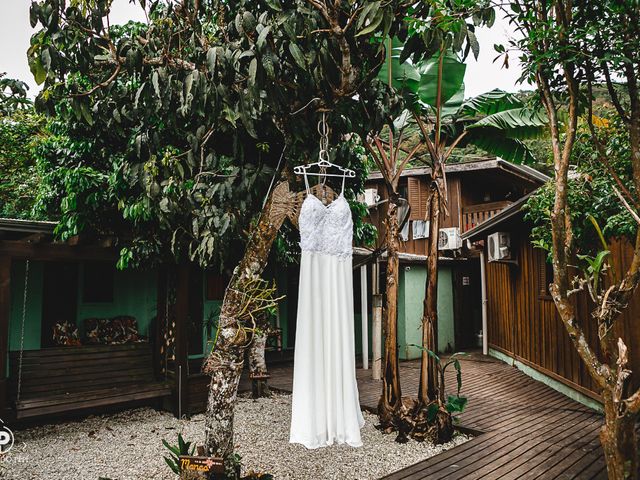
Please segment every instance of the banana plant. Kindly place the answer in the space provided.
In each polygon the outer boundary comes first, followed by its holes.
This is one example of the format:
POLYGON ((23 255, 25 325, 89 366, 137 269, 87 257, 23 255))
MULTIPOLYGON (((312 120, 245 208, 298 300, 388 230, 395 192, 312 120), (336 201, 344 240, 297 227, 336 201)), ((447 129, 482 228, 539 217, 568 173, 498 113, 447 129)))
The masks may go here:
POLYGON ((430 58, 414 63, 410 60, 401 61, 403 57, 403 48, 400 42, 394 41, 386 64, 393 66, 394 75, 390 75, 388 70, 383 69, 379 77, 384 82, 384 74, 388 75, 387 82, 403 92, 411 114, 413 127, 419 134, 418 143, 425 147, 426 155, 416 157, 414 148, 407 149, 404 166, 407 158, 413 160, 420 159, 432 168, 427 207, 430 230, 428 246, 426 299, 424 303, 421 370, 418 400, 425 405, 436 399, 439 381, 436 360, 427 353, 436 349, 437 313, 438 238, 441 218, 447 214, 447 191, 445 167, 456 147, 473 144, 490 154, 494 154, 506 160, 519 163, 531 163, 535 159, 522 140, 542 136, 547 128, 547 117, 541 111, 529 108, 515 95, 497 89, 464 101, 464 78, 467 66, 445 44, 430 58))

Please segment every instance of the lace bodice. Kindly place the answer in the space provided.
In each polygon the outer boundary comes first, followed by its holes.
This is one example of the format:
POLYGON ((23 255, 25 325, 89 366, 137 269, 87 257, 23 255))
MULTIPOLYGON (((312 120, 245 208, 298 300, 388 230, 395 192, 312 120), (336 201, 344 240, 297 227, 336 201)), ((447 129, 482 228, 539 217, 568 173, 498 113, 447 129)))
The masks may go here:
POLYGON ((320 199, 309 193, 302 206, 299 218, 299 225, 301 238, 300 245, 302 250, 342 257, 351 257, 352 249, 353 223, 349 204, 342 194, 328 205, 324 205, 320 199))

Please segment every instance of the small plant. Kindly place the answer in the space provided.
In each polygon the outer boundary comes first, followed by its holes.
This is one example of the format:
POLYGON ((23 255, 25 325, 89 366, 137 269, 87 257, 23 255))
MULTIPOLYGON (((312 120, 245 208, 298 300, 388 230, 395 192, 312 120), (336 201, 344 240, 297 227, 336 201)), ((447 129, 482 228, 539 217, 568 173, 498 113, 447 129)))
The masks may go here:
MULTIPOLYGON (((437 388, 438 394, 438 400, 453 417, 456 422, 458 420, 454 413, 462 413, 468 403, 468 399, 460 395, 462 384, 462 373, 459 358, 467 355, 463 352, 458 352, 451 355, 446 362, 443 363, 442 359, 434 352, 419 345, 414 345, 419 349, 425 351, 435 360, 439 376, 439 384, 437 388), (445 373, 447 368, 453 364, 456 371, 457 388, 456 395, 448 395, 445 402, 445 373)), ((434 421, 439 408, 438 403, 431 403, 428 408, 427 417, 429 421, 434 421)))
POLYGON ((179 457, 182 455, 193 455, 196 447, 190 442, 185 442, 181 434, 178 434, 178 445, 170 445, 166 440, 162 440, 163 445, 171 452, 168 457, 166 456, 163 457, 167 464, 175 474, 180 475, 181 469, 179 457))

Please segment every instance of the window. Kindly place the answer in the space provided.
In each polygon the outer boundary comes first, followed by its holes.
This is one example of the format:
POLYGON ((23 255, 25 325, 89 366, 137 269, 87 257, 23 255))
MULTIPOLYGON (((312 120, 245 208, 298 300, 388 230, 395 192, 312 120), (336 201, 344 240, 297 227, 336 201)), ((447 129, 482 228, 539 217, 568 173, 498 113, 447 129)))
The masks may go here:
POLYGON ((83 278, 83 303, 111 303, 114 299, 114 280, 115 268, 111 263, 105 262, 89 262, 84 265, 83 278))
POLYGON ((417 177, 409 177, 407 186, 408 194, 408 200, 411 207, 410 220, 426 220, 427 214, 427 205, 428 191, 427 182, 417 177))
POLYGON ((547 300, 552 300, 551 293, 548 286, 553 282, 553 267, 551 263, 547 261, 546 253, 538 250, 538 260, 537 258, 538 266, 538 294, 540 299, 547 300))

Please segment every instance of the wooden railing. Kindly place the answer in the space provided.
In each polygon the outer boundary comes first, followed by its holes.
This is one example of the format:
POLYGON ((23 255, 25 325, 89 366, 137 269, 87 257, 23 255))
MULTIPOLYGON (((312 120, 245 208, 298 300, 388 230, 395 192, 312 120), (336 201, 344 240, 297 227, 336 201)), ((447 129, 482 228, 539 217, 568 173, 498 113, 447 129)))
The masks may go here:
POLYGON ((511 201, 499 201, 497 202, 493 202, 467 206, 462 208, 462 220, 461 231, 465 232, 491 218, 497 214, 512 203, 511 201))

